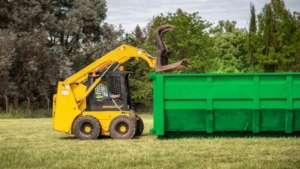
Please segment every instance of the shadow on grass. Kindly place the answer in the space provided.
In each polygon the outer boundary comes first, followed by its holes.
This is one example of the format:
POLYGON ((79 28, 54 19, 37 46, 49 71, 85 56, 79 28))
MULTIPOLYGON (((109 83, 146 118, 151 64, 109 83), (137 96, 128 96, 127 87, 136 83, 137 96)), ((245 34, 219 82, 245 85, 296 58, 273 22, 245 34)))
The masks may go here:
POLYGON ((146 133, 148 134, 143 134, 140 136, 135 136, 135 138, 138 138, 146 136, 150 136, 152 134, 146 133))
MULTIPOLYGON (((74 136, 62 136, 64 137, 59 137, 59 139, 64 140, 76 140, 78 139, 74 136)), ((96 139, 94 140, 114 140, 109 136, 100 136, 96 139)), ((151 134, 143 134, 140 136, 136 136, 132 139, 140 139, 146 136, 148 136, 151 134)), ((78 140, 80 140, 79 138, 78 140)))
POLYGON ((77 139, 74 135, 73 137, 71 136, 63 136, 65 137, 61 137, 58 139, 65 140, 76 140, 77 139))
MULTIPOLYGON (((81 140, 79 139, 78 139, 74 136, 65 136, 63 137, 59 137, 59 139, 64 140, 81 140)), ((111 141, 112 138, 108 136, 101 136, 96 139, 94 140, 105 140, 110 139, 111 141)))
POLYGON ((263 132, 259 133, 243 132, 217 132, 213 133, 195 132, 165 132, 165 135, 163 136, 158 136, 159 139, 170 139, 189 138, 234 138, 283 138, 300 137, 300 132, 289 133, 281 132, 263 132))

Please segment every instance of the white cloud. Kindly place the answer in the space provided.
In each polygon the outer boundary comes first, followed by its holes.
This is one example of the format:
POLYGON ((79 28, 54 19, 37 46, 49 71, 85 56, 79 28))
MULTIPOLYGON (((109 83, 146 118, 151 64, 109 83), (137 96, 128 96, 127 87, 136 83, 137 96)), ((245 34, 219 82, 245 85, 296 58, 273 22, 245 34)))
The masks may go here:
MULTIPOLYGON (((130 32, 138 25, 144 27, 153 17, 162 14, 160 13, 166 14, 169 12, 175 12, 179 8, 188 13, 199 12, 199 16, 208 21, 212 23, 216 23, 220 20, 235 20, 238 27, 244 28, 248 27, 248 24, 250 16, 250 1, 255 5, 257 15, 259 13, 265 4, 270 2, 270 0, 146 0, 107 0, 107 5, 108 9, 106 22, 116 25, 122 24, 122 25, 126 32, 130 32)), ((292 11, 300 11, 300 0, 285 0, 286 7, 292 11)))

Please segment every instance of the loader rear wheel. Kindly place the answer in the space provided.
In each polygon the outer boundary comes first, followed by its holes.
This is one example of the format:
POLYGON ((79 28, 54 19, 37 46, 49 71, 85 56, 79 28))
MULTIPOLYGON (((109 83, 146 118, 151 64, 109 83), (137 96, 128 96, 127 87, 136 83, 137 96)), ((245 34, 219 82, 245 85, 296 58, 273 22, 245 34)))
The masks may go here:
POLYGON ((75 121, 73 132, 78 139, 85 140, 96 139, 99 135, 101 131, 100 123, 99 123, 97 119, 91 116, 83 116, 79 118, 75 121))
POLYGON ((113 139, 130 139, 134 137, 136 130, 136 121, 131 118, 127 116, 119 116, 115 118, 114 118, 111 123, 110 126, 110 134, 113 139))
POLYGON ((138 120, 137 119, 137 124, 135 136, 141 136, 141 135, 143 132, 144 128, 144 124, 142 118, 141 120, 141 116, 140 118, 137 114, 136 117, 138 120))

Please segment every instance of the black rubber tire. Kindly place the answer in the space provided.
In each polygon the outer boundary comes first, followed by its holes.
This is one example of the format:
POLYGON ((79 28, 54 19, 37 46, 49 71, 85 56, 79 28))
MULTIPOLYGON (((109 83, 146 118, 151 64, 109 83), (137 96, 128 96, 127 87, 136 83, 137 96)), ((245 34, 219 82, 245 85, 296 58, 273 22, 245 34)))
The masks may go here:
POLYGON ((136 117, 137 118, 138 118, 140 119, 135 122, 137 123, 135 136, 141 136, 143 132, 144 128, 144 124, 142 118, 141 120, 141 116, 140 118, 137 114, 136 117))
POLYGON ((114 139, 130 139, 134 137, 136 130, 136 121, 133 119, 127 116, 117 116, 119 117, 115 117, 110 124, 110 136, 114 139), (122 131, 122 129, 124 130, 126 131, 122 131))
POLYGON ((96 139, 99 135, 101 132, 101 127, 99 121, 95 118, 91 116, 82 116, 77 119, 74 125, 73 130, 74 135, 79 139, 84 140, 96 139), (89 131, 85 131, 85 128, 89 129, 89 131))

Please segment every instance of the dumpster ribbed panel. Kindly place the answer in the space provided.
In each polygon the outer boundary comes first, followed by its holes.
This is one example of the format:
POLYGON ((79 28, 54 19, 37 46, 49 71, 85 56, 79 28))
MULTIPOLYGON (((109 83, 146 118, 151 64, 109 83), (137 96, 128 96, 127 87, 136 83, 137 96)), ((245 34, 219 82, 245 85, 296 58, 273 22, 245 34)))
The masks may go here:
POLYGON ((160 74, 152 73, 148 76, 153 80, 153 105, 154 109, 153 116, 153 127, 150 132, 160 137, 164 137, 173 134, 179 136, 193 136, 199 134, 235 133, 248 134, 271 133, 282 133, 287 134, 300 132, 300 73, 251 73, 229 74, 160 74))

